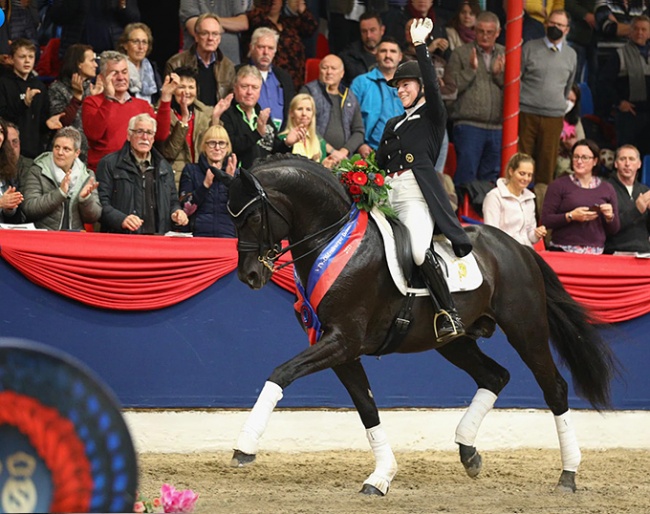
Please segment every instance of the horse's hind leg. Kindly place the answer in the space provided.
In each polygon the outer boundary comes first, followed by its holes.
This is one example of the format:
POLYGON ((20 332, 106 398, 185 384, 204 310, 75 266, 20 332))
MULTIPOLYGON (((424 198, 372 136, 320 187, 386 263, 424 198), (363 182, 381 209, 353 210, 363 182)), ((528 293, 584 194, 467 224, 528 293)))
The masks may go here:
POLYGON ((375 470, 364 482, 360 493, 370 495, 385 495, 388 491, 390 484, 396 473, 398 466, 386 435, 381 425, 377 407, 372 394, 367 376, 360 360, 356 360, 332 368, 348 392, 359 414, 366 431, 367 437, 375 458, 375 470))
POLYGON ((498 395, 508 382, 510 377, 509 372, 481 351, 473 338, 466 337, 455 341, 438 349, 439 353, 450 362, 470 375, 477 384, 478 389, 467 410, 457 427, 455 441, 459 446, 460 459, 468 475, 473 478, 480 473, 482 465, 482 459, 475 446, 475 441, 481 424, 486 415, 493 407, 498 395))
POLYGON ((556 487, 556 492, 576 492, 575 476, 581 461, 581 455, 572 421, 568 403, 568 385, 560 373, 553 359, 549 344, 548 326, 533 326, 529 323, 524 323, 512 319, 499 322, 509 341, 533 374, 543 393, 545 401, 554 416, 560 447, 563 471, 556 487))

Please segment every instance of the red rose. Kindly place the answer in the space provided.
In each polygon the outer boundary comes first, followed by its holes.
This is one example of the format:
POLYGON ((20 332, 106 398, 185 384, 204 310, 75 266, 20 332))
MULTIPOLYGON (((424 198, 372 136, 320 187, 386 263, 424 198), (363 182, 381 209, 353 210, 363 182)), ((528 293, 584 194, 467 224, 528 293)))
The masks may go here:
POLYGON ((368 166, 366 161, 364 160, 359 160, 354 162, 353 166, 356 167, 366 168, 368 166))
POLYGON ((367 176, 365 173, 361 172, 354 172, 351 178, 354 183, 362 186, 366 184, 368 180, 367 176))
POLYGON ((381 186, 380 187, 384 185, 384 177, 380 174, 379 173, 375 175, 374 182, 377 186, 381 186))
POLYGON ((349 191, 351 195, 360 195, 362 192, 361 187, 355 184, 351 184, 349 188, 349 191))

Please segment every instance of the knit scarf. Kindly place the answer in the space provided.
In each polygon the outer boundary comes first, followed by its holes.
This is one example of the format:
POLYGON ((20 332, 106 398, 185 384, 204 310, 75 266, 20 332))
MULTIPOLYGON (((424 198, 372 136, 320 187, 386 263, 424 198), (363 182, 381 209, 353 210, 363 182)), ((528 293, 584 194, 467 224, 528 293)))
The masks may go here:
POLYGON ((158 89, 156 85, 153 68, 149 60, 145 58, 141 63, 140 72, 131 61, 127 60, 129 72, 129 77, 130 81, 129 86, 129 92, 139 98, 145 97, 148 99, 157 92, 158 89))
POLYGON ((459 35, 461 40, 465 43, 473 42, 476 38, 476 35, 474 27, 466 27, 459 24, 457 31, 459 35))

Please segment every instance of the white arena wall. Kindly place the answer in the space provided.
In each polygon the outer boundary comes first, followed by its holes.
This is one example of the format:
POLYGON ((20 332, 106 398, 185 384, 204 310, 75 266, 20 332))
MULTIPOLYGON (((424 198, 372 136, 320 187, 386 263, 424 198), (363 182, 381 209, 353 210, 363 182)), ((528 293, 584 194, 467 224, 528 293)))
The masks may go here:
MULTIPOLYGON (((183 453, 231 450, 249 411, 236 410, 182 411, 160 410, 125 410, 125 417, 138 452, 183 453)), ((267 430, 260 441, 260 451, 298 452, 305 451, 350 450, 365 450, 369 449, 363 427, 355 411, 346 409, 336 410, 315 409, 297 410, 277 409, 272 416, 267 430)), ((456 426, 464 413, 464 409, 389 409, 380 411, 383 426, 395 451, 435 451, 456 450, 454 439, 456 426)), ((477 437, 477 447, 482 451, 524 448, 559 448, 553 416, 549 411, 533 409, 494 409, 485 419, 477 437)), ((581 449, 650 449, 650 411, 609 411, 573 410, 572 415, 581 449)))

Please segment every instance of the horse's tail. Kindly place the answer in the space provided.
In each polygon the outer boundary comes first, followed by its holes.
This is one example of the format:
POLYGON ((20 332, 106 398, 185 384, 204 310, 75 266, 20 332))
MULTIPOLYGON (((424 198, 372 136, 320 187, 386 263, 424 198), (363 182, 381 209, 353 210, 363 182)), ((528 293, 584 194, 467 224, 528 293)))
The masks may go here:
POLYGON ((577 394, 591 403, 597 409, 611 406, 610 389, 611 380, 620 372, 620 365, 608 344, 602 337, 596 326, 597 320, 569 295, 555 272, 537 252, 530 248, 543 276, 546 293, 547 314, 551 340, 563 364, 568 367, 572 375, 574 387, 577 394))

